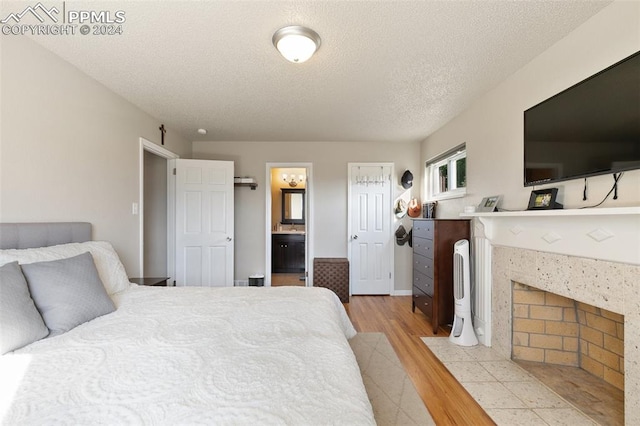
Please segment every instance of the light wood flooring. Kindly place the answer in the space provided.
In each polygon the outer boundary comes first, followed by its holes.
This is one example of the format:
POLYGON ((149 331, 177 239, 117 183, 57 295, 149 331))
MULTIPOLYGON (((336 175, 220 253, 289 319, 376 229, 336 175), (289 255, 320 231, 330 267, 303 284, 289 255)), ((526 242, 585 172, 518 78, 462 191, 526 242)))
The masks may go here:
POLYGON ((271 286, 305 286, 305 282, 304 278, 300 279, 304 275, 304 271, 299 273, 272 273, 271 278, 271 286))
MULTIPOLYGON (((414 314, 411 310, 411 296, 353 296, 345 307, 357 332, 381 332, 385 334, 392 345, 402 364, 437 425, 495 425, 493 421, 432 353, 420 339, 420 337, 434 336, 431 325, 426 316, 417 310, 414 314)), ((445 331, 441 330, 438 335, 446 336, 445 331)))

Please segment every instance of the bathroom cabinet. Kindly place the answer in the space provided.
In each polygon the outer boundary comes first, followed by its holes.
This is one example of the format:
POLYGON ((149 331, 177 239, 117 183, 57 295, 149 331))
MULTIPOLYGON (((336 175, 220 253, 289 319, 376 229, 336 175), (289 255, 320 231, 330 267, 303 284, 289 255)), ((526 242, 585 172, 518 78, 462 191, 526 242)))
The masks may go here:
POLYGON ((277 273, 296 273, 305 271, 305 234, 272 234, 272 272, 277 273))

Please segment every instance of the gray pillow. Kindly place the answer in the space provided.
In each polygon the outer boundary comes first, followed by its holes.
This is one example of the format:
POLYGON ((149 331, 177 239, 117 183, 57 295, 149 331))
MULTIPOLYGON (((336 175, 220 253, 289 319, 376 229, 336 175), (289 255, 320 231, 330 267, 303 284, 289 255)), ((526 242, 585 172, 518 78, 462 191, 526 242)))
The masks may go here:
POLYGON ((46 337, 49 332, 29 293, 27 283, 17 262, 12 262, 0 267, 0 354, 4 354, 46 337))
POLYGON ((26 278, 33 300, 52 336, 66 332, 79 325, 100 316, 113 312, 115 307, 100 279, 91 254, 87 252, 70 258, 22 265, 23 274, 26 278))

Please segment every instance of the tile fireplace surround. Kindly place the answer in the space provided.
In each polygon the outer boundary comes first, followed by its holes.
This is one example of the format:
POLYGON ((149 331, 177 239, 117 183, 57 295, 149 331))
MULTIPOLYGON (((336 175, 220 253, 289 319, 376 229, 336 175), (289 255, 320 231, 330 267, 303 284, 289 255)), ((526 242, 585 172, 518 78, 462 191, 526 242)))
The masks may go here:
POLYGON ((469 214, 464 217, 474 217, 474 242, 488 240, 491 245, 491 255, 476 259, 476 263, 491 263, 484 268, 491 271, 487 278, 490 284, 483 286, 478 277, 476 299, 490 302, 490 315, 475 323, 484 323, 491 330, 486 332, 485 343, 510 359, 512 350, 512 287, 515 282, 589 304, 624 316, 624 363, 625 425, 640 424, 640 207, 592 209, 469 214))

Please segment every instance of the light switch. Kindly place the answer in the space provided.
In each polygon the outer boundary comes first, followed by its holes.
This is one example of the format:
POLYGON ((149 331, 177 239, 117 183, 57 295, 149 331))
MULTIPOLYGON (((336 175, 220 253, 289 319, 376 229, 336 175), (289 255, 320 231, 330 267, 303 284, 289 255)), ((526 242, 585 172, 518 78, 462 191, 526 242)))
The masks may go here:
POLYGON ((138 215, 139 212, 139 208, 138 203, 134 202, 133 204, 132 202, 132 214, 134 215, 138 215))

